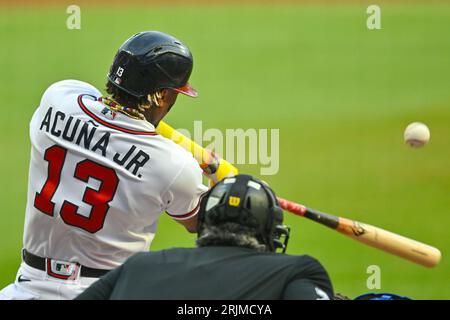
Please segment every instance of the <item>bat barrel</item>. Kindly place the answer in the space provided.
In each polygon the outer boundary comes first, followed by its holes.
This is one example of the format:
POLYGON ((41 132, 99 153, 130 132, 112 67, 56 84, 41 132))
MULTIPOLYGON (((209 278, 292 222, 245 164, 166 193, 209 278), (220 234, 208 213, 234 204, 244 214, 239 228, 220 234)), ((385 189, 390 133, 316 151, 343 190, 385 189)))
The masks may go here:
POLYGON ((441 261, 441 252, 436 248, 414 240, 388 231, 374 226, 343 218, 339 218, 339 224, 337 228, 337 231, 358 241, 413 262, 429 268, 436 266, 441 261))
POLYGON ((337 231, 357 241, 400 257, 426 267, 434 267, 440 262, 441 256, 441 252, 436 248, 377 227, 351 220, 320 212, 282 198, 277 197, 281 207, 285 210, 312 220, 337 231))

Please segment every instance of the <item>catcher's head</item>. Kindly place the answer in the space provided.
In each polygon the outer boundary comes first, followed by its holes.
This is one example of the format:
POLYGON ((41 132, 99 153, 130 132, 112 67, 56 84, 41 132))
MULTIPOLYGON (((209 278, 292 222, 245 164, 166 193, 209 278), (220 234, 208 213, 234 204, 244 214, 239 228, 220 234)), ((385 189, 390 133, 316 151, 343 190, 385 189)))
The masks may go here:
POLYGON ((289 236, 289 228, 283 225, 283 214, 273 191, 261 181, 248 175, 237 175, 237 176, 225 179, 212 188, 202 199, 198 215, 198 237, 197 244, 202 245, 235 245, 250 246, 252 238, 267 251, 275 251, 280 248, 285 252, 289 236))
POLYGON ((154 31, 147 31, 136 34, 124 42, 118 51, 108 74, 107 90, 119 103, 132 108, 150 109, 150 107, 156 107, 145 117, 151 119, 155 126, 161 120, 175 102, 178 92, 196 98, 197 92, 188 83, 193 67, 193 58, 189 49, 179 40, 165 33, 154 31))

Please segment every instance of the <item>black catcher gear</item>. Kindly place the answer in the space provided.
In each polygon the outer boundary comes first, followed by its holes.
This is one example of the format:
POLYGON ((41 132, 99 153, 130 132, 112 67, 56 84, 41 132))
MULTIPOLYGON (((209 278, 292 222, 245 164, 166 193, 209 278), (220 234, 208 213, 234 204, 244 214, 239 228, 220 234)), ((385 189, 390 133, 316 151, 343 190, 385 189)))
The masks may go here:
POLYGON ((249 228, 256 231, 256 238, 260 243, 266 245, 267 251, 276 251, 279 247, 285 252, 289 236, 289 228, 283 225, 283 212, 277 201, 275 194, 269 187, 259 180, 247 175, 238 175, 234 177, 224 179, 211 189, 202 199, 198 215, 198 234, 201 235, 203 230, 204 225, 213 226, 218 226, 225 223, 235 223, 249 228), (284 236, 284 241, 280 240, 284 236))

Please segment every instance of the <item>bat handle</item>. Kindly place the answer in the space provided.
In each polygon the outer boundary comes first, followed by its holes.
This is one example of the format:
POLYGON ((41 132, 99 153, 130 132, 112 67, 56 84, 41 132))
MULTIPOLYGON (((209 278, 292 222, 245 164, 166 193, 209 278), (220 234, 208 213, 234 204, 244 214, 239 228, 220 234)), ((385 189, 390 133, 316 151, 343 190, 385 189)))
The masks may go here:
POLYGON ((200 164, 204 174, 210 179, 211 186, 215 185, 220 181, 227 177, 234 176, 238 174, 238 170, 232 164, 225 160, 219 157, 212 151, 205 149, 208 156, 208 162, 204 162, 200 164))

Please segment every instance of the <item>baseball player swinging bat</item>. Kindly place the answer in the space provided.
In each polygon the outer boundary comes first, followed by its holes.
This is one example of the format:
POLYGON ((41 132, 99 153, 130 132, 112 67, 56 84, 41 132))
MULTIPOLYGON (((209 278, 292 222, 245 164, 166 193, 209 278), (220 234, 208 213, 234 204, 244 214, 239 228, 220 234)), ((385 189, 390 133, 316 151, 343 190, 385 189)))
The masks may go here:
MULTIPOLYGON (((355 240, 390 253, 415 263, 428 267, 433 267, 437 265, 442 257, 440 251, 436 248, 379 228, 352 220, 320 212, 306 207, 288 200, 278 197, 279 204, 284 210, 309 219, 324 225, 337 231, 355 240)), ((228 176, 235 176, 238 172, 237 168, 231 164, 183 135, 162 121, 161 121, 156 131, 163 136, 170 139, 192 153, 207 176, 215 183, 228 176)))

